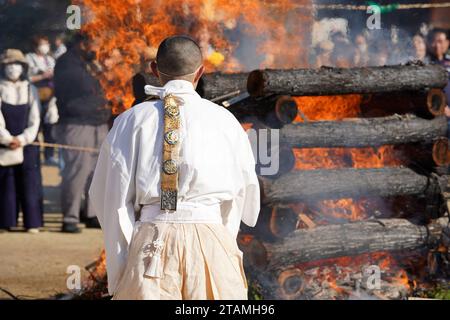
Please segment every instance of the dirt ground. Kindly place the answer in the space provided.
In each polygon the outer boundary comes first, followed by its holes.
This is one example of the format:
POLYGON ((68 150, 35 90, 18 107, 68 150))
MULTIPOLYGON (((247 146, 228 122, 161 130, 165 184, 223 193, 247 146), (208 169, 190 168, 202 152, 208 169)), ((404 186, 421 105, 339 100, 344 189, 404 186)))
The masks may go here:
POLYGON ((27 234, 20 227, 10 232, 0 234, 0 299, 10 299, 11 297, 2 290, 6 290, 17 297, 25 299, 48 298, 56 294, 68 292, 66 282, 69 275, 66 272, 69 265, 76 265, 80 267, 83 279, 88 275, 84 268, 98 257, 102 248, 102 235, 99 229, 83 229, 82 234, 64 234, 60 232, 62 221, 62 216, 59 203, 59 187, 60 181, 59 170, 55 167, 44 166, 42 170, 43 174, 45 211, 44 218, 44 227, 39 234, 27 234))

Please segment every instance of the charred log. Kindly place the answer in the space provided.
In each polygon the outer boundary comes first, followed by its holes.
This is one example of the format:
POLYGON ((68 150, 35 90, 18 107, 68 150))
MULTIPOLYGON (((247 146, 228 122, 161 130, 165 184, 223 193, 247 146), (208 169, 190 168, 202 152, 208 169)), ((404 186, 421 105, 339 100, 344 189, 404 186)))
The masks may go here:
POLYGON ((261 98, 249 98, 244 100, 239 103, 228 108, 228 110, 234 114, 236 118, 240 120, 245 118, 254 116, 266 126, 272 128, 280 128, 286 124, 292 123, 297 116, 298 112, 297 104, 295 102, 290 96, 276 96, 272 95, 272 96, 261 98))
POLYGON ((382 251, 391 251, 414 250, 426 247, 433 247, 439 243, 443 230, 448 223, 448 218, 440 218, 427 225, 416 225, 404 219, 391 219, 371 220, 335 225, 320 226, 310 229, 298 229, 286 237, 272 244, 266 243, 254 238, 248 247, 247 256, 252 267, 269 270, 275 274, 279 274, 288 268, 302 263, 346 256, 354 256, 366 253, 382 251))
POLYGON ((443 115, 446 104, 446 99, 445 95, 441 89, 431 89, 429 90, 407 92, 395 92, 388 94, 368 94, 361 105, 361 112, 364 117, 373 117, 385 115, 413 113, 419 116, 426 118, 443 115))
POLYGON ((263 206, 260 211, 257 225, 250 231, 257 234, 258 238, 264 239, 268 241, 273 241, 279 238, 283 238, 284 237, 295 230, 296 230, 298 224, 299 216, 292 208, 288 207, 281 207, 277 206, 271 207, 267 206, 263 206))
MULTIPOLYGON (((221 100, 220 97, 224 97, 224 99, 229 95, 236 95, 246 91, 246 86, 248 75, 248 73, 224 73, 216 72, 214 73, 209 73, 203 75, 199 82, 196 90, 203 98, 210 99, 215 99, 221 100)), ((147 84, 157 86, 161 85, 158 79, 154 75, 149 75, 146 80, 147 84)))
POLYGON ((443 67, 438 65, 401 65, 397 66, 369 67, 365 68, 335 68, 323 67, 319 69, 259 70, 252 71, 249 75, 247 83, 247 90, 253 96, 261 96, 269 94, 304 96, 325 95, 338 95, 354 93, 376 93, 414 90, 422 90, 426 88, 444 88, 448 80, 447 70, 443 67))
POLYGON ((202 97, 206 99, 218 99, 232 93, 238 94, 246 91, 246 84, 248 76, 248 73, 224 73, 216 72, 204 75, 199 83, 197 90, 202 97))
POLYGON ((414 166, 426 169, 428 171, 432 171, 438 167, 445 167, 450 165, 450 143, 448 139, 444 137, 442 137, 431 143, 422 143, 404 144, 395 146, 394 151, 397 159, 398 159, 403 163, 409 166, 414 166))
POLYGON ((280 131, 280 143, 301 148, 328 147, 362 147, 388 145, 418 142, 429 142, 434 140, 447 134, 447 121, 445 117, 438 117, 432 120, 428 120, 409 115, 405 116, 394 116, 382 118, 354 119, 349 119, 342 121, 323 121, 302 123, 286 125, 280 131))
POLYGON ((285 203, 294 201, 307 202, 328 199, 357 198, 371 196, 379 196, 383 197, 403 195, 423 195, 427 190, 436 188, 437 182, 408 168, 386 168, 366 169, 359 169, 349 168, 325 170, 292 171, 273 181, 260 177, 263 195, 262 200, 264 204, 268 204, 285 203))

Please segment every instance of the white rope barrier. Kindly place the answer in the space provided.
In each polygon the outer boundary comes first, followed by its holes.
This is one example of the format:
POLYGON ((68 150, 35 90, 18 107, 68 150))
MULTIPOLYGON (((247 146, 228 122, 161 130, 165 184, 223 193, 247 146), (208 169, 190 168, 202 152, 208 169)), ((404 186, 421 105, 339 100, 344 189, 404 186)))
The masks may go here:
POLYGON ((60 144, 41 142, 34 142, 30 144, 32 145, 42 147, 49 147, 68 150, 84 152, 97 153, 99 152, 99 150, 95 148, 85 147, 76 146, 60 144))

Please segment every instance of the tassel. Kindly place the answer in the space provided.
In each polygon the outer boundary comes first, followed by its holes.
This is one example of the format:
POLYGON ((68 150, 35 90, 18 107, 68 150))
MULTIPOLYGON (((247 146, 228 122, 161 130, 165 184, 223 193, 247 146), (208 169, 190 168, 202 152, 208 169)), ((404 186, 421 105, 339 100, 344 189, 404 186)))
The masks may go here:
POLYGON ((164 241, 160 239, 156 239, 158 240, 153 241, 153 245, 155 249, 155 250, 151 255, 151 260, 144 274, 145 277, 152 277, 161 278, 161 253, 164 245, 164 241))
POLYGON ((160 268, 161 260, 160 255, 152 255, 150 263, 146 270, 144 274, 145 277, 150 277, 161 278, 161 266, 160 268))

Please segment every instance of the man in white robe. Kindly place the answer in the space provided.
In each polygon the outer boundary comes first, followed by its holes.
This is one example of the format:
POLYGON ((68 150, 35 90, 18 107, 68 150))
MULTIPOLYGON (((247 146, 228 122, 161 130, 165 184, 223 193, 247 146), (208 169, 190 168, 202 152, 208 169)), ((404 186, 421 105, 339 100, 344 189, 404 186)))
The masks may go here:
POLYGON ((183 36, 174 36, 163 41, 158 49, 157 60, 152 65, 153 73, 161 80, 162 88, 147 86, 145 91, 160 98, 144 102, 123 113, 115 120, 114 125, 102 146, 90 190, 90 199, 103 230, 107 262, 108 286, 109 293, 116 299, 247 299, 247 282, 243 267, 242 252, 237 245, 236 239, 241 220, 248 226, 255 226, 260 208, 260 191, 255 169, 255 160, 248 136, 235 117, 226 109, 200 97, 194 90, 204 70, 200 48, 191 38, 183 36), (181 99, 180 113, 177 211, 168 215, 160 210, 161 174, 163 155, 164 108, 162 99, 169 94, 181 99), (160 255, 160 275, 149 270, 155 251, 155 239, 164 239, 160 255))

